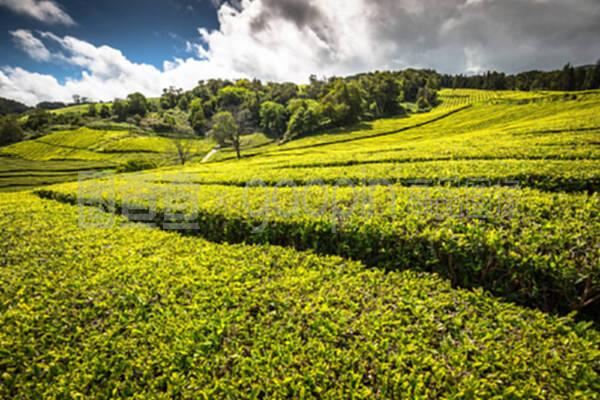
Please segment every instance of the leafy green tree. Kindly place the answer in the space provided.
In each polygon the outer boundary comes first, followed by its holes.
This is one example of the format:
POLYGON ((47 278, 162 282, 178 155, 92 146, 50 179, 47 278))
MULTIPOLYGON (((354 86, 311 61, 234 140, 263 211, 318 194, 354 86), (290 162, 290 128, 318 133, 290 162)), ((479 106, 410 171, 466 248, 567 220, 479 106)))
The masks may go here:
POLYGON ((190 103, 190 102, 189 98, 185 95, 182 95, 178 103, 178 108, 183 111, 188 111, 190 103))
POLYGON ((143 118, 147 113, 148 109, 148 105, 146 97, 142 94, 138 92, 131 94, 127 96, 128 103, 128 108, 127 112, 129 116, 138 115, 143 118))
POLYGON ((190 104, 190 113, 189 120, 190 124, 196 133, 199 135, 203 133, 206 127, 206 118, 202 104, 202 100, 199 98, 194 98, 190 104))
POLYGON ((586 75, 583 87, 585 90, 589 90, 596 89, 600 88, 600 59, 593 68, 590 68, 586 71, 586 75))
POLYGON ((260 110, 260 124, 266 135, 270 137, 281 138, 285 132, 287 127, 287 119, 286 110, 284 106, 278 103, 270 101, 262 103, 260 110))
POLYGON ((53 115, 49 112, 45 110, 35 110, 32 114, 28 116, 27 120, 24 125, 25 128, 31 131, 38 131, 42 130, 47 127, 52 123, 53 119, 53 115))
POLYGON ((160 105, 162 109, 167 110, 177 107, 183 92, 182 90, 171 86, 167 89, 164 89, 162 95, 160 99, 160 105))
POLYGON ((366 106, 363 97, 362 89, 357 81, 346 82, 342 79, 338 79, 332 88, 322 101, 325 108, 328 112, 331 122, 335 126, 340 126, 357 122, 362 118, 366 106))
POLYGON ((129 105, 127 101, 125 100, 120 100, 118 99, 113 102, 113 113, 116 117, 118 119, 116 120, 121 122, 126 121, 129 111, 129 105))
POLYGON ((12 116, 8 116, 0 118, 0 146, 3 146, 18 142, 23 140, 24 136, 23 131, 16 117, 12 116))
POLYGON ((185 140, 177 138, 173 140, 174 150, 175 155, 178 161, 182 165, 184 165, 193 158, 193 151, 192 142, 189 140, 185 140))
POLYGON ((100 110, 99 115, 101 118, 106 119, 111 117, 111 112, 109 107, 105 104, 103 105, 102 105, 100 110))
POLYGON ((91 117, 96 117, 97 115, 97 113, 96 104, 93 104, 93 103, 88 105, 88 109, 86 113, 86 116, 91 117))
POLYGON ((207 135, 214 140, 220 145, 224 145, 230 143, 234 147, 238 159, 241 159, 240 131, 239 127, 232 113, 228 111, 222 111, 213 116, 212 123, 212 128, 207 135))
POLYGON ((219 90, 217 97, 218 104, 220 110, 224 111, 228 111, 234 113, 238 111, 244 104, 251 93, 248 89, 241 87, 232 86, 228 86, 223 88, 219 90))
POLYGON ((321 127, 323 117, 320 104, 313 100, 300 100, 291 103, 288 109, 291 115, 284 138, 284 141, 288 141, 302 135, 314 132, 320 129, 321 127))

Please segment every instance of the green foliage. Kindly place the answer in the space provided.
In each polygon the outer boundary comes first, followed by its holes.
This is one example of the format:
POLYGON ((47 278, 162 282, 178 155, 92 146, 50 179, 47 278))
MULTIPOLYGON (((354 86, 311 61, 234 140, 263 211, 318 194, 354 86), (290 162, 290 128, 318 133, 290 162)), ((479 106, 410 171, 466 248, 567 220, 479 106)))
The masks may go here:
POLYGON ((287 116, 285 107, 277 102, 268 101, 261 104, 260 115, 261 127, 267 136, 275 138, 281 138, 286 131, 287 125, 287 116))
POLYGON ((162 109, 165 110, 174 109, 179 103, 184 92, 180 89, 177 89, 173 87, 168 88, 164 90, 159 102, 162 109))
POLYGON ((318 131, 321 127, 323 123, 324 115, 319 104, 313 100, 295 100, 297 101, 292 101, 288 107, 288 111, 291 116, 288 123, 287 130, 283 140, 288 141, 297 137, 303 134, 312 133, 318 131))
POLYGON ((244 104, 251 95, 251 91, 247 89, 242 87, 232 86, 228 86, 223 88, 219 91, 217 95, 217 99, 220 109, 225 111, 234 112, 244 105, 244 104))
POLYGON ((484 74, 468 76, 458 75, 454 76, 448 75, 441 75, 441 81, 443 86, 449 88, 464 88, 494 90, 522 90, 526 91, 547 90, 575 91, 584 90, 600 89, 600 60, 594 65, 577 67, 573 67, 570 63, 565 65, 562 70, 548 71, 530 71, 521 73, 514 75, 508 75, 494 71, 489 71, 484 74))
POLYGON ((86 116, 91 117, 96 117, 98 113, 96 106, 96 104, 89 104, 87 114, 86 112, 86 116))
POLYGON ((157 163, 147 159, 132 159, 119 166, 116 170, 118 172, 133 172, 157 168, 158 167, 157 163))
POLYGON ((238 160, 241 157, 240 152, 240 129, 235 119, 231 113, 226 111, 224 111, 215 115, 212 120, 212 127, 208 134, 208 136, 220 145, 231 144, 236 151, 238 160))
POLYGON ((144 117, 148 110, 148 104, 146 99, 144 95, 140 93, 134 93, 127 96, 128 103, 128 107, 127 114, 130 116, 139 115, 137 116, 144 117))
POLYGON ((0 117, 0 146, 4 146, 21 141, 24 137, 23 131, 16 117, 12 116, 8 116, 6 117, 0 117))
POLYGON ((46 130, 52 122, 53 118, 52 114, 45 110, 36 110, 29 114, 23 126, 26 129, 32 131, 37 131, 46 130))
POLYGON ((0 398, 316 398, 544 398, 561 399, 598 397, 599 333, 590 325, 552 316, 499 301, 482 292, 457 290, 432 274, 385 272, 335 257, 323 257, 275 247, 221 245, 135 225, 93 209, 83 210, 23 194, 0 196, 0 276, 2 282, 0 324, 0 398))
POLYGON ((12 100, 0 97, 0 116, 4 115, 15 114, 21 114, 29 110, 29 107, 19 102, 12 100))
POLYGON ((362 118, 365 108, 365 102, 363 98, 364 94, 361 87, 358 82, 354 81, 347 83, 342 80, 337 80, 327 95, 322 100, 323 105, 327 115, 330 119, 333 126, 342 126, 351 124, 357 122, 362 118))
POLYGON ((113 113, 116 117, 117 121, 122 122, 126 121, 129 114, 129 103, 125 100, 120 100, 118 99, 113 102, 113 106, 112 109, 113 113))
POLYGON ((110 107, 105 104, 103 104, 100 109, 99 116, 104 119, 107 119, 111 117, 111 112, 110 107))

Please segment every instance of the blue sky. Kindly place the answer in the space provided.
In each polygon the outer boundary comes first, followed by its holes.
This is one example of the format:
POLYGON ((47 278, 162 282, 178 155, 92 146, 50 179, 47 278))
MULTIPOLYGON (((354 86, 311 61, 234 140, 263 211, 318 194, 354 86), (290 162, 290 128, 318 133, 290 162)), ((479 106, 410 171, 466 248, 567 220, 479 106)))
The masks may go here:
POLYGON ((512 73, 536 69, 557 69, 569 62, 576 65, 595 63, 600 57, 600 0, 112 0, 0 0, 0 95, 33 105, 41 101, 69 101, 75 94, 100 101, 121 98, 134 91, 156 97, 169 85, 191 90, 199 80, 214 78, 256 78, 269 81, 306 82, 311 74, 330 77, 376 70, 414 68, 432 68, 445 73, 475 73, 496 70, 512 73))
POLYGON ((50 31, 59 36, 70 35, 97 45, 107 45, 120 50, 132 61, 139 63, 148 63, 160 68, 166 59, 177 57, 186 57, 186 41, 198 41, 198 27, 205 27, 212 29, 218 28, 217 11, 211 0, 130 0, 110 1, 62 0, 59 5, 77 24, 69 26, 55 23, 49 24, 26 15, 19 14, 6 8, 0 8, 0 26, 4 28, 0 34, 0 58, 2 64, 22 67, 33 72, 49 73, 61 80, 68 76, 78 76, 81 69, 62 62, 41 62, 34 60, 16 46, 9 32, 19 29, 50 31))

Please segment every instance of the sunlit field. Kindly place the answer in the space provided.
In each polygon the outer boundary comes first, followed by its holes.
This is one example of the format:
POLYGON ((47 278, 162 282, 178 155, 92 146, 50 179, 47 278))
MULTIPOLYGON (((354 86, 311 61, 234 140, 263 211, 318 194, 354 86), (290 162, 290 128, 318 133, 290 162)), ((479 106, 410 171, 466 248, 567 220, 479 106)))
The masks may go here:
POLYGON ((241 145, 242 159, 238 160, 234 148, 223 146, 205 163, 199 162, 215 145, 206 139, 187 139, 195 155, 183 165, 173 162, 173 138, 137 132, 83 128, 58 132, 1 148, 0 169, 1 195, 0 398, 397 398, 595 398, 599 392, 598 306, 600 299, 600 92, 531 92, 446 89, 439 92, 440 104, 424 112, 360 122, 352 126, 305 135, 282 143, 259 134, 246 137, 241 145), (140 158, 154 162, 152 169, 119 174, 119 166, 140 158))

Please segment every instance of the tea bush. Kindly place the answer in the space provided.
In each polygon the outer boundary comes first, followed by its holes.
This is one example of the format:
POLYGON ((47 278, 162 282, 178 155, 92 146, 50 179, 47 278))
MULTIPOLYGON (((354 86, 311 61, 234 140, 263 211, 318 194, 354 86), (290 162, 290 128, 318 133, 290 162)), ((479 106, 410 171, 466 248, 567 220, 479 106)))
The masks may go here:
POLYGON ((143 183, 136 179, 114 177, 103 180, 61 185, 37 192, 42 196, 67 202, 98 205, 112 212, 123 212, 132 218, 202 235, 210 240, 235 242, 268 243, 338 255, 362 261, 368 265, 392 269, 414 269, 437 272, 451 279, 454 284, 469 287, 480 286, 514 301, 552 311, 582 310, 594 314, 600 294, 600 197, 596 195, 550 194, 528 189, 492 188, 407 188, 399 186, 345 187, 318 186, 266 188, 143 183))
POLYGON ((128 223, 124 219, 92 209, 86 210, 89 224, 83 226, 79 209, 25 194, 0 195, 0 397, 8 399, 43 398, 315 398, 328 399, 351 398, 471 398, 588 399, 599 398, 600 334, 587 323, 576 323, 570 318, 559 318, 499 301, 480 291, 453 290, 446 281, 425 273, 369 271, 356 262, 269 246, 221 245, 128 223))

